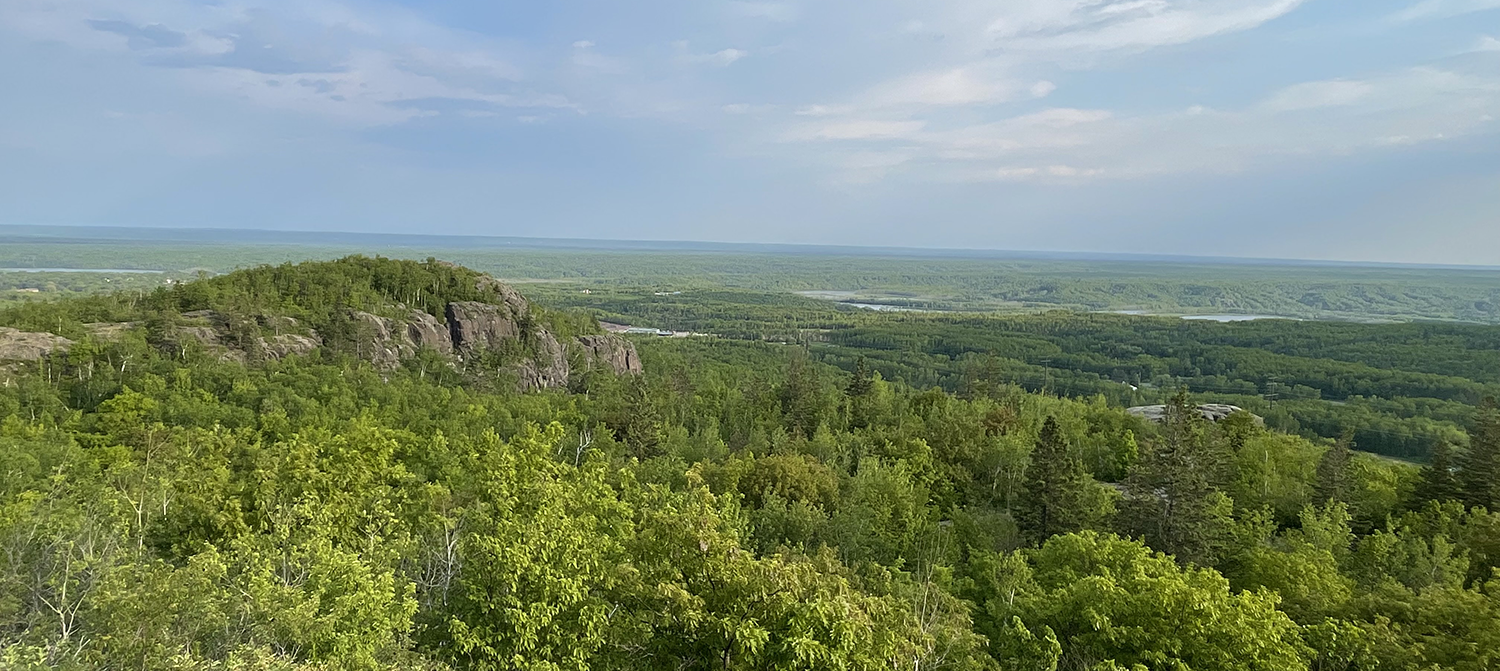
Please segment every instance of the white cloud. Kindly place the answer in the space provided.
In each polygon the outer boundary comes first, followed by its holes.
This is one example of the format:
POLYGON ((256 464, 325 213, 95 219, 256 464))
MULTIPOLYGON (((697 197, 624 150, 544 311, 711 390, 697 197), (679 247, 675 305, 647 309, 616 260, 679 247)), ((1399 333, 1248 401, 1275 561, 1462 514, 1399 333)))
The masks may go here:
POLYGON ((592 48, 596 46, 594 42, 587 40, 580 40, 572 43, 572 47, 576 49, 587 49, 592 48))
POLYGON ((85 50, 103 50, 194 90, 282 113, 297 113, 358 126, 385 125, 445 113, 476 118, 500 108, 578 108, 559 92, 538 92, 520 84, 528 75, 512 58, 511 48, 473 33, 451 30, 396 7, 357 7, 318 0, 276 8, 236 3, 198 3, 173 0, 123 4, 97 0, 58 0, 54 2, 21 1, 0 5, 0 24, 33 39, 59 40, 85 50))
POLYGON ((743 50, 732 48, 728 48, 709 54, 705 54, 690 56, 691 61, 705 63, 722 66, 727 66, 748 56, 749 52, 743 50))
POLYGON ((810 116, 817 117, 838 115, 845 114, 853 110, 849 107, 840 107, 820 105, 812 105, 797 109, 794 113, 798 116, 810 116))
POLYGON ((877 87, 866 96, 867 105, 876 106, 925 105, 954 106, 1001 102, 1014 96, 1020 87, 1015 81, 995 79, 971 67, 923 73, 902 78, 877 87))
POLYGON ((1468 71, 1412 67, 1362 79, 1306 82, 1284 88, 1234 111, 1196 105, 1176 111, 1122 116, 1103 109, 1054 108, 983 123, 921 121, 921 125, 898 126, 897 120, 865 121, 803 127, 785 140, 822 143, 813 159, 840 165, 845 154, 866 151, 871 146, 899 139, 909 158, 888 171, 887 177, 900 174, 909 166, 920 165, 922 180, 1048 180, 1129 179, 1180 173, 1229 173, 1294 157, 1322 157, 1437 142, 1496 131, 1493 110, 1500 109, 1500 61, 1491 60, 1470 64, 1468 71))
POLYGON ((1297 111, 1351 105, 1356 103, 1368 96, 1374 91, 1374 86, 1367 82, 1343 80, 1324 81, 1300 83, 1283 89, 1275 94, 1263 104, 1264 108, 1273 112, 1297 111))
POLYGON ((1042 80, 1035 83, 1030 87, 1029 92, 1033 98, 1045 98, 1057 89, 1056 85, 1049 81, 1042 80))
POLYGON ((996 47, 1021 52, 1060 52, 1134 50, 1181 44, 1217 35, 1251 29, 1289 13, 1306 0, 1054 0, 1028 5, 1025 10, 995 20, 988 29, 996 47))
POLYGON ((1500 51, 1500 39, 1486 35, 1479 38, 1471 50, 1477 52, 1489 52, 1500 51))

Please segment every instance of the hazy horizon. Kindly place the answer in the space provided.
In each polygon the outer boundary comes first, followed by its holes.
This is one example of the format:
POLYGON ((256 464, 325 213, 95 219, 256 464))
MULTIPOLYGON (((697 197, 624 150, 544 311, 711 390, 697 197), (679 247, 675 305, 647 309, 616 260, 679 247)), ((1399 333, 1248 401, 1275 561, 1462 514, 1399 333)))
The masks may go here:
POLYGON ((1053 249, 1021 249, 773 243, 705 240, 556 237, 377 232, 324 230, 294 230, 234 228, 0 224, 0 241, 10 237, 19 242, 97 242, 114 241, 131 243, 280 245, 314 247, 367 246, 373 254, 416 249, 455 250, 472 248, 480 250, 522 250, 590 252, 693 253, 760 254, 775 253, 860 258, 985 260, 1006 261, 1084 261, 1222 265, 1449 269, 1487 271, 1500 269, 1500 265, 1346 260, 1315 258, 1073 251, 1053 249))
POLYGON ((190 0, 17 0, 0 5, 0 152, 0 224, 195 228, 806 245, 1495 266, 1500 257, 1500 0, 1030 0, 928 4, 792 0, 620 3, 579 0, 530 6, 470 2, 190 0))

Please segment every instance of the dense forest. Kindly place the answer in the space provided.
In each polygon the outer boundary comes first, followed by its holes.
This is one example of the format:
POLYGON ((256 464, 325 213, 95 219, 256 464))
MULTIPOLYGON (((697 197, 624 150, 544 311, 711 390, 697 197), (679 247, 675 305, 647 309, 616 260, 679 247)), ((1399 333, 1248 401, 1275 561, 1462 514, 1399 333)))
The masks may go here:
MULTIPOLYGON (((509 287, 452 264, 361 258, 266 267, 171 286, 16 305, 0 310, 0 328, 52 347, 0 366, 0 669, 620 669, 1488 670, 1500 663, 1500 505, 1500 409, 1484 398, 1497 382, 1492 360, 1459 353, 1493 348, 1485 328, 1299 324, 1199 325, 1117 316, 1029 316, 1001 324, 979 316, 879 315, 755 336, 637 339, 644 372, 575 367, 564 385, 526 391, 491 369, 514 361, 420 349, 383 364, 356 314, 452 322, 454 302, 516 304, 509 287), (1342 414, 1336 440, 1299 435, 1243 411, 1211 423, 1193 406, 1215 376, 1278 409, 1296 399, 1442 423, 1421 467, 1367 454, 1365 426, 1342 414), (318 335, 320 345, 292 352, 204 347, 178 338, 211 312, 237 344, 318 335), (1124 412, 1145 391, 1167 404, 1160 424, 1124 412), (1273 382, 1290 400, 1265 398, 1273 382)), ((625 309, 569 310, 558 300, 516 332, 592 338, 596 315, 630 317, 625 309)), ((685 294, 664 300, 686 320, 724 306, 685 294)), ((746 311, 746 324, 770 323, 771 307, 746 311)))
POLYGON ((1408 460, 1424 460, 1438 444, 1462 445, 1477 402, 1500 393, 1500 329, 1479 325, 1427 322, 1380 324, 1269 319, 1227 323, 1160 317, 1053 310, 1032 314, 885 312, 839 306, 794 295, 714 289, 665 294, 627 289, 576 292, 551 286, 535 288, 552 303, 590 310, 601 319, 715 334, 723 337, 807 344, 813 356, 851 371, 860 357, 886 377, 920 388, 935 387, 962 393, 967 385, 1004 383, 1071 397, 1102 396, 1119 405, 1160 403, 1182 388, 1204 401, 1235 403, 1264 417, 1273 428, 1310 437, 1336 438, 1353 429, 1359 449, 1408 460))

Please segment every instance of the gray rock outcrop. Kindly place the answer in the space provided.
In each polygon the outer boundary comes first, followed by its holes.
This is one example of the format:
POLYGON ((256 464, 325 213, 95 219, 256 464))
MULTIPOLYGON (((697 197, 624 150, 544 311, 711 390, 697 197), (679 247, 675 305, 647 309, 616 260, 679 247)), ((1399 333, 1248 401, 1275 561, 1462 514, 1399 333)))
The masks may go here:
POLYGON ((288 356, 306 354, 312 352, 322 345, 321 341, 314 336, 310 336, 294 334, 282 334, 268 338, 259 339, 260 349, 267 358, 279 360, 288 356))
POLYGON ((65 352, 75 343, 71 340, 49 333, 21 331, 13 328, 0 327, 0 361, 37 361, 55 352, 65 352))
POLYGON ((510 305, 500 305, 469 301, 448 303, 445 310, 453 351, 461 355, 487 349, 497 349, 521 336, 521 316, 527 313, 518 311, 510 305))
POLYGON ((583 350, 585 366, 589 369, 608 369, 623 374, 638 374, 644 371, 636 349, 632 343, 621 336, 606 334, 581 336, 576 339, 583 350))
MULTIPOLYGON (((1242 411, 1241 407, 1225 404, 1210 404, 1197 405, 1197 410, 1204 419, 1216 422, 1221 421, 1236 412, 1242 411)), ((1149 406, 1140 406, 1128 408, 1126 412, 1132 415, 1155 422, 1164 422, 1166 418, 1166 405, 1151 405, 1149 406)), ((1258 416, 1254 416, 1257 421, 1263 421, 1258 416)))
POLYGON ((522 361, 515 366, 515 371, 518 375, 518 383, 523 390, 532 390, 564 387, 568 384, 571 372, 563 346, 557 340, 552 334, 544 329, 539 329, 530 337, 535 347, 533 356, 522 361))
POLYGON ((382 370, 394 370, 402 360, 409 357, 415 352, 415 348, 408 336, 406 325, 395 320, 366 312, 354 311, 350 315, 359 329, 356 335, 356 353, 382 370))
POLYGON ((449 328, 435 317, 423 311, 413 311, 406 325, 407 337, 416 349, 430 348, 442 354, 451 354, 453 350, 453 343, 449 328))

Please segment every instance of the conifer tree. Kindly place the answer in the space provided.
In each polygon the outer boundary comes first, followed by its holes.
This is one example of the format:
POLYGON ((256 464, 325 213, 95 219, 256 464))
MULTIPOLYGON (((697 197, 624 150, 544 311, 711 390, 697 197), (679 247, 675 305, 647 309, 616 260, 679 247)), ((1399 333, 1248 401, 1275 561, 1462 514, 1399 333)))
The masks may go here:
POLYGON ((1225 498, 1212 484, 1214 450, 1204 425, 1206 421, 1184 392, 1180 392, 1167 404, 1161 438, 1149 442, 1127 477, 1118 521, 1126 533, 1143 538, 1154 549, 1172 554, 1184 562, 1205 563, 1211 559, 1218 530, 1218 502, 1225 498))
POLYGON ((846 389, 846 395, 851 398, 862 397, 870 393, 873 387, 873 378, 866 357, 860 355, 856 362, 856 367, 851 380, 846 389))
POLYGON ((1049 416, 1043 425, 1026 471, 1026 484, 1017 509, 1017 521, 1034 541, 1041 542, 1054 535, 1069 533, 1085 528, 1091 517, 1088 508, 1088 489, 1092 484, 1081 460, 1070 452, 1055 417, 1049 416))
POLYGON ((1461 461, 1458 477, 1462 491, 1462 497, 1465 504, 1472 507, 1479 506, 1492 510, 1500 508, 1500 454, 1500 407, 1494 398, 1488 398, 1481 405, 1476 414, 1474 426, 1470 431, 1470 448, 1461 461))
POLYGON ((1315 504, 1324 505, 1331 501, 1347 502, 1349 470, 1349 465, 1352 459, 1352 451, 1353 435, 1352 431, 1346 431, 1342 438, 1323 454, 1316 469, 1315 492, 1315 504))
POLYGON ((1415 494, 1417 502, 1435 501, 1439 502, 1462 499, 1462 491, 1460 483, 1454 471, 1453 460, 1453 446, 1446 442, 1439 442, 1434 446, 1429 463, 1422 468, 1415 494))

